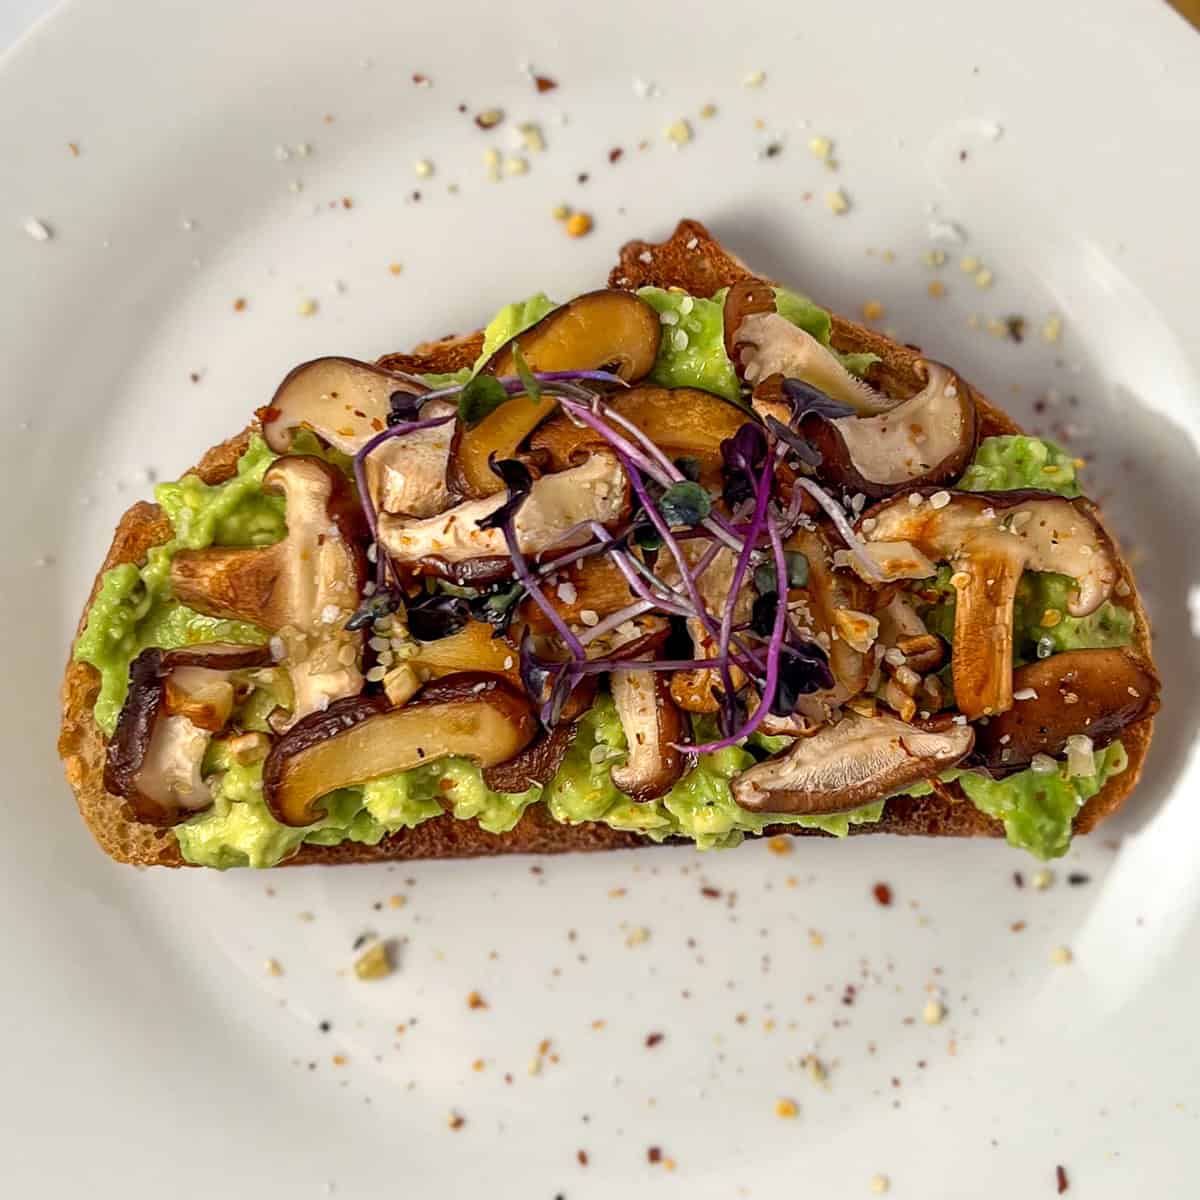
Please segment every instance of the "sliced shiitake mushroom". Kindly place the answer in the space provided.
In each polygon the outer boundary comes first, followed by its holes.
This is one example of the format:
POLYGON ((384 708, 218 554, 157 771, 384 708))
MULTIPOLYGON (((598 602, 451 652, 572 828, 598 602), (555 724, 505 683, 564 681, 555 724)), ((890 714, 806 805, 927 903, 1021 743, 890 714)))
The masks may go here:
POLYGON ((1152 666, 1122 649, 1105 648, 1068 651, 1020 667, 1013 674, 1014 694, 1020 698, 1007 711, 978 726, 974 758, 995 774, 1005 774, 1025 768, 1036 754, 1060 756, 1072 735, 1086 735, 1097 749, 1109 744, 1125 727, 1153 715, 1158 710, 1159 682, 1152 666))
POLYGON ((523 750, 509 761, 485 768, 482 772, 483 782, 491 790, 504 793, 519 794, 536 784, 543 785, 553 777, 564 760, 577 732, 577 724, 571 720, 563 720, 552 729, 541 733, 523 750))
POLYGON ((683 716, 672 700, 664 673, 648 671, 617 671, 612 673, 610 681, 614 703, 625 734, 628 749, 625 763, 611 769, 612 782, 622 792, 639 802, 652 800, 668 792, 683 774, 686 759, 677 746, 687 738, 687 728, 683 716))
POLYGON ((811 737, 799 739, 780 753, 746 770, 732 782, 735 803, 751 811, 812 815, 823 815, 853 810, 921 780, 930 779, 960 762, 971 749, 975 733, 970 725, 952 725, 940 731, 925 731, 888 716, 864 717, 848 711, 837 723, 824 728, 811 737))
MULTIPOLYGON (((614 395, 607 400, 608 408, 634 425, 645 434, 672 460, 685 457, 697 460, 701 469, 701 480, 707 484, 718 485, 722 460, 720 450, 721 442, 732 437, 749 418, 745 410, 715 395, 698 389, 642 386, 614 395)), ((591 449, 606 444, 595 431, 574 421, 564 413, 559 413, 539 427, 532 435, 529 445, 533 460, 551 470, 561 470, 574 464, 591 449)))
POLYGON ((1014 598, 1023 570, 1050 571, 1073 577, 1077 587, 1067 607, 1072 616, 1086 616, 1107 599, 1119 575, 1115 551, 1092 506, 1086 499, 1069 500, 1052 493, 1032 491, 974 493, 935 491, 925 488, 896 496, 865 512, 857 525, 864 542, 905 543, 932 562, 949 561, 957 594, 952 664, 955 700, 960 711, 971 719, 1003 713, 1012 706, 1012 651, 1014 598))
POLYGON ((263 476, 263 491, 286 497, 287 534, 283 540, 270 546, 237 548, 216 547, 178 552, 171 561, 172 593, 184 604, 210 616, 244 620, 280 635, 294 692, 293 720, 313 711, 329 701, 361 691, 363 681, 357 663, 363 635, 343 628, 358 606, 366 576, 364 519, 361 509, 343 476, 333 467, 314 456, 286 455, 272 464, 263 476))
POLYGON ((820 343, 817 339, 775 311, 751 313, 742 319, 736 330, 733 340, 738 353, 732 360, 740 373, 751 386, 777 373, 787 379, 797 379, 848 405, 861 415, 874 415, 895 407, 898 402, 878 392, 846 369, 833 351, 820 343))
POLYGON ((417 641, 417 653, 406 660, 410 665, 434 679, 470 670, 485 671, 506 677, 515 684, 519 684, 518 653, 504 637, 495 636, 495 628, 486 622, 470 620, 459 630, 449 636, 431 641, 417 641))
POLYGON ((213 731, 224 726, 233 703, 232 671, 269 665, 271 652, 265 647, 218 642, 171 650, 147 649, 131 662, 128 692, 106 752, 104 783, 107 791, 126 799, 140 822, 161 826, 174 825, 211 805, 211 794, 199 771, 213 731))
MULTIPOLYGON (((608 369, 627 382, 635 382, 651 372, 662 336, 658 315, 649 305, 630 292, 604 290, 585 294, 551 312, 548 316, 498 349, 483 369, 497 377, 516 374, 512 348, 517 345, 529 369, 537 371, 608 369)), ((489 454, 499 459, 511 458, 530 433, 557 408, 557 400, 547 395, 535 402, 521 395, 501 405, 471 429, 458 426, 447 473, 450 486, 465 498, 489 497, 503 490, 503 484, 488 467, 489 454)))
POLYGON ((738 281, 729 287, 723 307, 723 339, 726 353, 741 378, 744 374, 739 339, 744 319, 753 315, 774 314, 778 310, 774 285, 760 278, 749 277, 738 281))
POLYGON ((463 756, 487 767, 512 759, 530 743, 538 728, 528 699, 499 677, 478 672, 462 672, 427 686, 415 699, 400 709, 392 709, 382 697, 357 696, 344 699, 302 720, 276 742, 263 768, 263 797, 274 816, 284 824, 301 828, 325 816, 318 802, 332 791, 452 756, 463 756))
MULTIPOLYGON (((854 635, 861 623, 857 619, 870 605, 868 588, 856 577, 833 569, 833 549, 821 526, 801 527, 787 540, 786 549, 802 552, 808 563, 808 581, 805 588, 809 602, 809 610, 818 640, 827 651, 836 686, 830 690, 801 697, 802 712, 812 720, 826 721, 836 706, 857 695, 865 688, 871 672, 871 664, 862 640, 854 635)), ((869 631, 863 625, 863 637, 869 631)))
MULTIPOLYGON (((570 565, 557 572, 557 582, 543 588, 544 597, 564 620, 574 625, 582 624, 581 613, 590 612, 602 618, 627 607, 636 600, 625 577, 607 556, 595 556, 570 565)), ((534 599, 528 597, 519 604, 518 617, 536 632, 543 634, 553 632, 553 626, 534 599)))
MULTIPOLYGON (((519 548, 527 557, 553 547, 567 548, 584 543, 592 537, 585 524, 593 520, 607 526, 622 519, 629 507, 629 481, 614 454, 597 452, 576 468, 538 478, 517 514, 514 523, 519 548)), ((379 540, 396 563, 454 564, 477 559, 508 559, 508 550, 503 531, 497 528, 480 529, 477 522, 493 514, 505 501, 502 495, 493 495, 484 499, 467 501, 437 516, 416 522, 382 514, 379 521, 379 540)))
POLYGON ((972 458, 978 437, 977 410, 968 390, 941 364, 921 362, 916 367, 928 379, 922 391, 885 412, 870 417, 852 416, 831 419, 814 410, 802 415, 799 426, 801 434, 821 453, 822 460, 815 473, 822 482, 878 499, 915 484, 941 484, 955 482, 972 458))
POLYGON ((283 379, 269 405, 258 411, 265 441, 276 453, 287 453, 298 429, 310 429, 341 452, 353 455, 374 435, 385 429, 392 409, 391 397, 397 393, 420 395, 429 389, 415 377, 391 372, 365 362, 341 357, 323 357, 297 366, 283 379))
MULTIPOLYGON (((366 461, 367 485, 377 510, 392 514, 420 517, 432 516, 449 508, 455 502, 446 484, 446 473, 455 426, 448 422, 442 425, 421 429, 387 440, 369 455, 366 461)), ((456 412, 456 405, 448 400, 432 400, 421 411, 421 420, 448 416, 456 412)))

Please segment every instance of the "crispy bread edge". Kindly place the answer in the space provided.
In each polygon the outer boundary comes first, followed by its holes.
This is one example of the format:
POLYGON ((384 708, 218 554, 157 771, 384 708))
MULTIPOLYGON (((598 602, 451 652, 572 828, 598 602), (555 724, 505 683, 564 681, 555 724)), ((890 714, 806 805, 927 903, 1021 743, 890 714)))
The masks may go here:
MULTIPOLYGON (((654 845, 645 838, 597 824, 561 825, 535 804, 512 831, 497 836, 448 814, 388 837, 376 846, 348 842, 333 847, 305 846, 283 865, 329 864, 629 848, 654 845)), ((173 833, 136 822, 125 801, 106 792, 103 785, 104 740, 91 715, 99 687, 99 674, 88 665, 69 661, 62 686, 62 719, 58 746, 79 810, 101 848, 117 861, 141 865, 186 866, 173 833)), ((752 273, 742 262, 724 250, 701 223, 684 220, 666 242, 656 244, 637 241, 626 244, 610 277, 610 286, 626 289, 649 285, 678 287, 705 296, 752 273)), ((1003 836, 1002 825, 977 810, 953 784, 928 797, 897 797, 888 802, 882 821, 852 828, 854 834, 886 833, 925 836, 1003 836)), ((910 395, 922 386, 914 368, 922 354, 835 315, 832 341, 839 350, 873 351, 882 360, 872 368, 872 381, 890 391, 910 395)), ((122 516, 79 621, 81 632, 105 571, 121 563, 141 561, 150 547, 169 538, 169 525, 159 506, 139 501, 122 516)), ((1086 803, 1075 820, 1076 833, 1086 833, 1118 809, 1137 783, 1152 736, 1151 719, 1129 727, 1121 736, 1129 755, 1129 767, 1086 803)), ((420 345, 410 354, 387 354, 378 361, 388 369, 415 372, 450 372, 472 364, 480 352, 483 336, 478 332, 420 345)), ((231 478, 254 425, 207 452, 194 471, 208 484, 231 478)), ((1136 616, 1134 650, 1151 662, 1150 628, 1127 563, 1121 558, 1120 573, 1131 589, 1129 603, 1136 616)), ((1021 432, 1010 418, 970 387, 981 416, 984 436, 1021 432)), ((817 831, 781 826, 766 832, 824 837, 817 831)))

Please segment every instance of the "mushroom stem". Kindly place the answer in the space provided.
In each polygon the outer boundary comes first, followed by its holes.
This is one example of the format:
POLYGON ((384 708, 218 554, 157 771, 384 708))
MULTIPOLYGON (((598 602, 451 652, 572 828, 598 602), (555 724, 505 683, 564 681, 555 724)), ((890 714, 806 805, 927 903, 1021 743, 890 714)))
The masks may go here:
POLYGON ((954 653, 951 659, 957 707, 970 719, 1001 713, 1011 707, 1013 690, 1011 670, 1015 595, 1023 570, 1022 561, 1002 552, 991 554, 976 546, 956 567, 955 584, 959 594, 955 610, 955 630, 954 653))

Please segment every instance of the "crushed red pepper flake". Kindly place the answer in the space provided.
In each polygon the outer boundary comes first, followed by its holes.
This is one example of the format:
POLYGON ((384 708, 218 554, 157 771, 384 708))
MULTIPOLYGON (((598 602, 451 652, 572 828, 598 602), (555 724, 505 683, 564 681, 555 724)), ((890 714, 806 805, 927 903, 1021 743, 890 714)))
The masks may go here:
POLYGON ((1063 1194, 1069 1189, 1069 1181, 1064 1167, 1060 1164, 1055 1167, 1056 1192, 1059 1196, 1063 1194))
POLYGON ((449 1129, 456 1131, 462 1128, 465 1124, 465 1117, 456 1111, 452 1111, 449 1115, 448 1122, 449 1129))
POLYGON ((556 80, 547 76, 539 75, 534 77, 534 81, 537 92, 541 94, 554 90, 559 86, 556 80))
POLYGON ((719 899, 722 894, 720 889, 710 885, 705 885, 700 888, 700 894, 704 897, 710 899, 719 899))
POLYGON ((875 899, 878 904, 883 907, 887 907, 891 906, 893 899, 893 893, 891 887, 886 883, 880 882, 875 884, 872 890, 875 899))
POLYGON ((245 297, 237 297, 233 303, 233 310, 239 313, 245 311, 247 304, 245 297))
POLYGON ((615 147, 608 152, 608 160, 610 164, 616 164, 623 156, 624 152, 622 148, 618 147, 615 147))
POLYGON ((664 1040, 665 1036, 662 1032, 655 1031, 648 1034, 645 1039, 645 1044, 647 1048, 652 1048, 658 1045, 664 1040))
POLYGON ((652 1164, 656 1164, 662 1161, 662 1151, 660 1147, 656 1146, 650 1146, 647 1151, 647 1159, 652 1164))
POLYGON ((579 1149, 576 1154, 577 1160, 581 1166, 586 1167, 589 1162, 589 1157, 588 1152, 584 1149, 579 1149))
POLYGON ((479 992, 472 990, 467 997, 467 1007, 472 1010, 487 1009, 489 1006, 487 1002, 479 992))

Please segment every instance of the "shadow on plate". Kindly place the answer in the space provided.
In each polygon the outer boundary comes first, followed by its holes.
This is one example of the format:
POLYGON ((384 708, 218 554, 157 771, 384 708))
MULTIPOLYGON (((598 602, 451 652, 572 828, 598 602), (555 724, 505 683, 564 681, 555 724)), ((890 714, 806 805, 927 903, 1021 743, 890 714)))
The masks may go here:
POLYGON ((1103 828, 1115 834, 1131 833, 1147 825, 1171 796, 1196 737, 1200 710, 1200 512, 1200 455, 1190 432, 1158 410, 1151 409, 1127 388, 1116 388, 1119 417, 1131 445, 1137 447, 1123 466, 1122 485, 1109 502, 1120 510, 1121 524, 1143 531, 1146 545, 1126 545, 1152 625, 1154 655, 1163 683, 1162 709, 1155 720, 1154 738, 1139 786, 1116 818, 1103 828))

